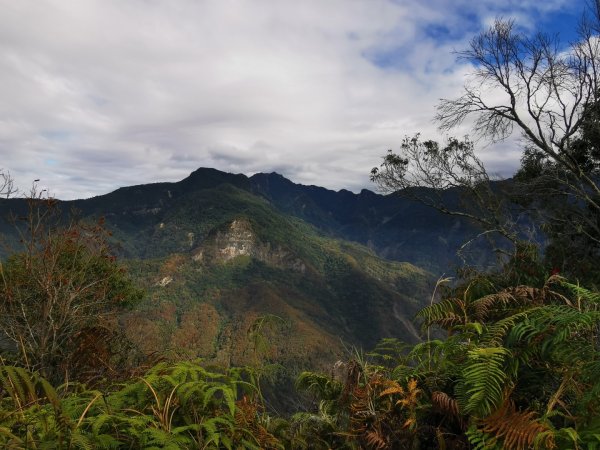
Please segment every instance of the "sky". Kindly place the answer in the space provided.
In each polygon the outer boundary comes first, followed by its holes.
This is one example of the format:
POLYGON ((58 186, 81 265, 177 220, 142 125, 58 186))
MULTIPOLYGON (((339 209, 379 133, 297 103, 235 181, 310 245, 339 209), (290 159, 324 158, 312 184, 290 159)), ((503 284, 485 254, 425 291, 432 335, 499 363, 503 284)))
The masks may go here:
MULTIPOLYGON (((277 172, 298 183, 357 191, 374 187, 369 181, 370 169, 379 164, 387 149, 396 149, 404 136, 419 132, 426 138, 443 139, 433 119, 440 98, 456 98, 474 68, 456 59, 455 51, 465 49, 469 40, 499 17, 512 18, 526 33, 541 28, 570 40, 586 0, 90 0, 0 0, 0 165, 24 192, 36 178, 40 186, 61 199, 87 198, 130 185, 181 180, 201 166, 237 173, 277 172)), ((478 153, 491 171, 509 177, 518 166, 520 151, 517 141, 506 144, 478 143, 478 153)), ((467 125, 452 133, 458 136, 470 133, 467 125)))

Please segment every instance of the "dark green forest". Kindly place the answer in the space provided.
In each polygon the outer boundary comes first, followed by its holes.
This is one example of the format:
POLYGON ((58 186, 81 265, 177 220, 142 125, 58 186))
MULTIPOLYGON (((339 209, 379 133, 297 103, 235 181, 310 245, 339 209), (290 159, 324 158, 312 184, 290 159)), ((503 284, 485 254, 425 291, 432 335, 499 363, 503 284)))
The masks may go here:
POLYGON ((435 120, 448 133, 467 122, 477 139, 450 137, 444 143, 409 135, 372 170, 371 178, 388 197, 364 192, 343 202, 314 186, 303 190, 276 176, 262 174, 249 178, 202 169, 178 184, 126 187, 109 195, 67 205, 33 189, 27 199, 17 199, 9 172, 2 172, 3 211, 12 211, 2 229, 5 247, 0 265, 0 447, 10 449, 595 449, 600 448, 600 3, 594 2, 582 18, 577 41, 564 48, 543 31, 533 37, 523 36, 513 21, 499 19, 460 53, 475 69, 460 98, 441 100, 435 120), (514 132, 522 133, 521 169, 509 180, 495 179, 477 156, 477 142, 505 140, 514 132), (392 248, 393 202, 398 198, 411 199, 421 219, 435 217, 417 232, 410 217, 401 232, 414 247, 392 248), (382 259, 404 248, 411 259, 405 263, 382 259), (488 102, 486 93, 495 89, 506 94, 506 103, 488 102), (441 257, 420 269, 423 254, 434 255, 439 245, 441 257), (435 227, 458 230, 442 236, 435 227), (464 255, 479 254, 476 266, 464 255), (79 207, 79 213, 70 213, 64 206, 79 207))

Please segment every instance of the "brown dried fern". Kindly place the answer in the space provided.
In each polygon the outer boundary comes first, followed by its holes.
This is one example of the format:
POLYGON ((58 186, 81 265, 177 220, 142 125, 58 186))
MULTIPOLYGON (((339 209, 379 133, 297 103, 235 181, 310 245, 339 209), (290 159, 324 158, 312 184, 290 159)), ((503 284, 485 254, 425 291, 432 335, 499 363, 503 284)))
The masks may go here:
POLYGON ((395 381, 390 381, 390 386, 383 390, 379 395, 381 397, 397 394, 402 395, 406 394, 404 389, 399 383, 395 381))
POLYGON ((346 380, 343 387, 341 398, 342 403, 346 403, 349 398, 354 394, 354 392, 359 385, 361 376, 363 373, 363 369, 361 365, 356 360, 351 360, 347 365, 346 380))
POLYGON ((440 410, 445 413, 449 413, 452 417, 460 417, 460 413, 459 406, 457 400, 451 397, 447 394, 439 391, 434 391, 431 396, 432 404, 440 410))
POLYGON ((484 321, 487 318, 491 309, 499 307, 506 307, 507 305, 517 303, 516 299, 511 292, 503 291, 497 293, 484 296, 473 302, 473 307, 474 311, 473 315, 476 320, 484 321))
POLYGON ((236 402, 235 422, 237 427, 251 432, 254 437, 261 448, 268 449, 275 449, 280 448, 279 441, 262 425, 258 419, 262 410, 262 406, 253 399, 251 399, 244 395, 241 400, 236 402))
POLYGON ((517 411, 513 401, 508 401, 503 404, 495 413, 483 420, 483 431, 503 440, 503 448, 509 450, 524 450, 531 447, 539 434, 545 433, 542 443, 546 449, 551 449, 555 448, 554 440, 549 428, 536 419, 536 413, 532 411, 517 411))
POLYGON ((434 391, 431 396, 432 405, 447 416, 455 420, 459 426, 462 430, 466 430, 466 424, 463 417, 460 412, 458 401, 444 392, 438 391, 434 391))
POLYGON ((366 431, 366 441, 370 448, 378 449, 384 449, 389 448, 389 444, 387 440, 377 431, 366 431))
POLYGON ((487 295, 478 299, 473 302, 472 306, 474 310, 473 315, 476 320, 485 320, 494 309, 501 308, 525 306, 538 306, 553 302, 572 304, 569 300, 561 294, 549 288, 554 281, 552 276, 541 289, 523 285, 512 287, 493 294, 487 295))

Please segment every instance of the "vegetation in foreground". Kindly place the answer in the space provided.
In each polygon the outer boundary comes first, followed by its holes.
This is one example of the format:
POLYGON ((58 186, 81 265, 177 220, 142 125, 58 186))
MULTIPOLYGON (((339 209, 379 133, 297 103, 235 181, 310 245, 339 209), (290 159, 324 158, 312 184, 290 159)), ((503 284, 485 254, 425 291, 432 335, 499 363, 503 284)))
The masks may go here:
POLYGON ((600 295, 553 275, 540 286, 502 286, 510 281, 504 277, 475 277, 418 313, 428 334, 433 325, 447 332, 444 338, 430 338, 412 347, 391 339, 383 341, 371 354, 355 356, 345 363, 338 362, 329 374, 303 372, 296 385, 311 401, 308 407, 286 418, 266 410, 261 392, 262 365, 224 370, 204 366, 200 360, 157 364, 144 374, 116 382, 106 379, 92 388, 81 382, 69 381, 54 386, 37 373, 3 362, 0 368, 0 442, 4 448, 170 448, 251 448, 330 449, 442 448, 455 449, 597 448, 600 444, 600 361, 597 350, 600 316, 600 295))
MULTIPOLYGON (((492 273, 464 272, 458 285, 451 287, 441 278, 430 303, 416 315, 423 325, 424 341, 412 346, 388 338, 369 354, 356 353, 345 362, 337 362, 329 373, 303 372, 296 386, 307 398, 294 414, 284 417, 267 408, 263 389, 268 385, 269 368, 260 354, 267 347, 263 325, 274 318, 261 318, 247 331, 256 355, 250 367, 221 369, 196 361, 153 362, 144 359, 141 365, 111 319, 140 295, 106 248, 99 229, 78 225, 58 228, 47 234, 37 215, 30 215, 22 237, 30 245, 0 265, 0 326, 4 356, 0 363, 0 444, 5 448, 279 449, 600 449, 600 295, 597 291, 600 199, 598 140, 598 35, 600 31, 600 2, 592 2, 595 21, 582 21, 581 41, 565 54, 541 33, 531 40, 514 33, 512 22, 499 21, 487 32, 474 39, 466 56, 478 63, 481 89, 467 88, 463 98, 441 103, 438 118, 444 126, 454 126, 472 113, 477 116, 476 131, 502 139, 513 126, 520 127, 528 141, 519 178, 529 189, 516 196, 493 186, 470 141, 450 140, 446 147, 416 138, 404 142, 401 156, 390 153, 372 177, 385 186, 411 188, 415 178, 414 166, 425 168, 425 184, 440 190, 455 182, 475 209, 452 210, 430 198, 420 198, 452 214, 467 215, 482 226, 482 237, 496 232, 514 246, 501 270, 492 273), (521 243, 523 220, 510 218, 523 212, 547 234, 550 244, 542 258, 531 244, 521 243), (509 105, 487 105, 484 89, 490 81, 509 95, 509 105), (571 280, 589 282, 590 290, 571 280)), ((4 177, 4 189, 11 192, 10 180, 4 177)))

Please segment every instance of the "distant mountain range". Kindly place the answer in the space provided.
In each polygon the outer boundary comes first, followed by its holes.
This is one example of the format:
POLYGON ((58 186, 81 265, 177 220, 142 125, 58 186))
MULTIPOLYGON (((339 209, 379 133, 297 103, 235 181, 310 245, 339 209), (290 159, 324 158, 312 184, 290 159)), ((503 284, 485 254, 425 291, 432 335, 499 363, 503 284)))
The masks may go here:
MULTIPOLYGON (((312 225, 327 236, 356 242, 367 246, 382 258, 396 261, 409 262, 435 273, 447 272, 462 263, 457 256, 457 251, 464 242, 474 234, 474 230, 462 219, 442 214, 435 210, 400 194, 380 195, 365 189, 358 194, 345 190, 333 191, 321 187, 296 184, 276 173, 265 174, 261 173, 248 177, 244 175, 226 173, 214 169, 200 168, 184 180, 174 183, 159 183, 121 188, 109 194, 88 199, 64 202, 88 214, 104 215, 126 233, 132 229, 137 231, 157 218, 170 216, 172 205, 178 205, 195 193, 210 190, 226 184, 265 200, 278 212, 296 217, 312 225)), ((178 248, 174 240, 171 246, 156 248, 126 246, 127 256, 146 257, 163 252, 170 252, 178 248)), ((484 254, 472 263, 481 263, 489 259, 489 255, 484 254)), ((456 197, 456 193, 448 192, 448 197, 456 197)), ((180 242, 186 242, 187 236, 180 237, 180 242)), ((244 208, 242 204, 236 203, 237 208, 244 208)))
MULTIPOLYGON (((429 298, 434 277, 457 263, 456 251, 472 232, 468 224, 398 195, 379 195, 365 189, 359 194, 296 184, 275 173, 245 177, 202 167, 180 182, 129 186, 92 199, 60 202, 63 212, 75 207, 83 217, 105 217, 122 257, 149 294, 141 305, 121 318, 129 337, 146 352, 160 351, 187 357, 199 356, 218 363, 242 364, 252 359, 254 350, 247 335, 259 317, 281 317, 269 327, 272 358, 285 362, 287 368, 327 365, 349 345, 371 348, 383 337, 394 337, 415 342, 419 334, 411 318, 429 298)), ((0 214, 23 209, 23 199, 1 200, 0 214)), ((10 236, 10 227, 2 226, 2 232, 10 236)))

